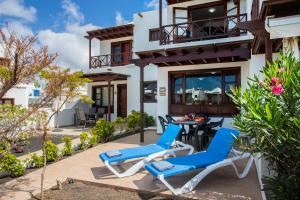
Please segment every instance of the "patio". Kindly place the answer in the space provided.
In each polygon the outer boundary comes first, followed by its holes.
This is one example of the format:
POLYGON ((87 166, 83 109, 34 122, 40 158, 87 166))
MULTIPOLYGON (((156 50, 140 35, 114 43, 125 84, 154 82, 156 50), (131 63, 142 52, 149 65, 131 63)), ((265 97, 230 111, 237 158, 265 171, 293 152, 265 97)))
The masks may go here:
MULTIPOLYGON (((120 179, 113 175, 98 158, 99 153, 107 150, 132 147, 140 145, 139 140, 139 134, 137 134, 108 143, 102 144, 83 152, 48 166, 46 173, 45 188, 47 189, 55 185, 57 179, 63 181, 67 178, 72 178, 96 183, 100 183, 129 188, 130 189, 142 190, 156 192, 171 193, 158 181, 153 181, 152 177, 146 171, 142 171, 133 176, 120 179)), ((194 192, 184 195, 188 197, 200 199, 261 199, 261 195, 255 166, 253 165, 248 176, 240 180, 236 178, 232 168, 227 167, 217 170, 204 179, 198 186, 194 192)), ((39 194, 40 178, 41 169, 38 170, 0 186, 0 200, 7 200, 18 199, 22 200, 29 199, 32 195, 39 194)), ((181 185, 187 180, 192 177, 196 173, 191 173, 171 178, 170 181, 177 186, 181 185)), ((159 135, 152 131, 145 131, 145 138, 146 144, 155 142, 159 135)), ((246 162, 241 161, 236 164, 240 169, 243 168, 246 162)))

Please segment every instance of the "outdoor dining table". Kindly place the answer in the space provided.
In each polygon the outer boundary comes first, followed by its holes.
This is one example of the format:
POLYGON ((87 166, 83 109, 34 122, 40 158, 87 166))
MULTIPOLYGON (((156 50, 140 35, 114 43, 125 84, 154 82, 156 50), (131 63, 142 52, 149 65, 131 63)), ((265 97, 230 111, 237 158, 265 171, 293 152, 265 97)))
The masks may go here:
MULTIPOLYGON (((201 128, 205 126, 210 120, 210 118, 208 118, 202 121, 198 122, 197 122, 193 120, 182 121, 178 121, 172 122, 173 124, 182 125, 182 127, 183 129, 185 125, 190 126, 196 126, 195 131, 194 129, 195 142, 195 146, 197 151, 201 151, 202 149, 202 148, 199 142, 199 138, 198 134, 199 128, 201 128)), ((182 132, 184 131, 180 131, 178 138, 180 142, 181 140, 182 142, 182 132)))

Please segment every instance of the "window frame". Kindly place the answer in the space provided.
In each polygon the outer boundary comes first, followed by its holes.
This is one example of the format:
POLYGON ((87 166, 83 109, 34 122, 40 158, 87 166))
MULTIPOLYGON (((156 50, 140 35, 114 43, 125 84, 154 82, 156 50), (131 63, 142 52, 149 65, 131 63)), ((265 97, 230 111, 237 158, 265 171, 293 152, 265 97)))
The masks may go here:
POLYGON ((160 29, 158 28, 152 28, 154 29, 149 29, 149 41, 151 42, 155 41, 159 41, 160 39, 160 29), (151 37, 154 35, 151 35, 155 32, 158 32, 158 37, 156 38, 151 37))
POLYGON ((4 102, 7 101, 7 100, 12 102, 9 104, 14 105, 15 105, 15 99, 13 98, 2 98, 1 100, 0 98, 0 103, 1 105, 6 103, 4 102))
POLYGON ((169 100, 169 113, 173 115, 182 115, 187 114, 193 112, 203 112, 204 114, 217 115, 227 115, 231 116, 238 113, 238 109, 234 109, 235 107, 234 103, 225 101, 226 96, 225 89, 225 75, 235 75, 236 77, 235 83, 238 88, 241 84, 241 67, 228 67, 230 68, 225 68, 207 69, 199 70, 177 71, 169 71, 169 91, 170 91, 168 96, 169 100), (190 75, 206 75, 212 72, 217 72, 217 74, 220 74, 222 82, 221 81, 222 86, 221 103, 218 105, 186 105, 186 78, 190 75), (182 97, 182 101, 179 103, 175 103, 174 80, 177 78, 183 78, 182 85, 182 90, 183 92, 182 97), (207 113, 205 113, 205 110, 211 110, 207 113), (222 106, 225 111, 222 111, 222 106), (228 111, 232 110, 232 112, 228 111))
MULTIPOLYGON (((108 106, 104 106, 102 105, 103 99, 103 88, 107 87, 108 89, 108 85, 99 85, 95 86, 92 86, 92 99, 94 102, 92 105, 92 107, 101 108, 105 108, 106 112, 108 111, 108 106), (97 88, 101 88, 101 98, 100 100, 101 104, 100 106, 96 104, 96 100, 97 100, 95 96, 96 96, 96 90, 97 88)), ((112 97, 111 101, 112 101, 111 109, 111 113, 114 113, 114 85, 109 86, 111 87, 112 97)))
POLYGON ((144 93, 143 100, 144 103, 157 103, 157 95, 158 97, 157 88, 157 81, 144 81, 143 86, 144 93), (152 96, 153 94, 154 98, 150 100, 146 100, 145 95, 145 84, 152 84, 155 83, 156 85, 156 100, 155 97, 155 93, 153 93, 153 90, 152 92, 152 96))

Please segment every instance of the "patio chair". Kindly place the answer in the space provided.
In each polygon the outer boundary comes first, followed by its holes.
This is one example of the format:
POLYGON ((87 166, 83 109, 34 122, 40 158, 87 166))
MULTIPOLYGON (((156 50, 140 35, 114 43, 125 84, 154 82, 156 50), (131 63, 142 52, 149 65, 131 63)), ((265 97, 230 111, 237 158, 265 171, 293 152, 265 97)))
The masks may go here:
POLYGON ((209 122, 204 128, 204 132, 202 140, 202 146, 206 146, 210 142, 210 138, 213 138, 218 130, 218 129, 222 127, 224 122, 224 117, 222 117, 219 121, 215 122, 209 122))
POLYGON ((78 125, 82 125, 83 127, 84 128, 85 128, 87 124, 92 124, 93 120, 88 118, 82 109, 78 108, 75 109, 76 115, 76 124, 78 125))
POLYGON ((162 127, 163 131, 165 131, 165 130, 168 125, 168 121, 161 116, 158 116, 158 118, 162 127))
MULTIPOLYGON (((185 140, 186 143, 187 141, 188 133, 187 132, 185 128, 184 129, 184 125, 182 125, 181 132, 181 136, 184 136, 185 140)), ((168 123, 172 123, 177 121, 170 115, 166 115, 166 120, 167 118, 168 123)))
POLYGON ((166 185, 166 187, 172 191, 175 195, 179 195, 184 193, 191 192, 208 174, 217 169, 226 166, 232 166, 238 178, 242 178, 246 177, 248 173, 253 162, 253 156, 249 153, 244 153, 237 151, 233 149, 234 139, 238 136, 238 132, 235 130, 220 128, 213 139, 207 150, 190 155, 167 159, 164 161, 155 162, 145 165, 145 169, 149 171, 152 175, 166 185), (186 183, 180 188, 176 189, 168 182, 167 182, 166 178, 180 174, 193 171, 199 169, 204 169, 186 183), (241 175, 238 171, 233 161, 239 160, 245 158, 249 158, 248 162, 241 175), (233 154, 233 157, 228 157, 230 150, 233 154))
POLYGON ((99 157, 102 160, 109 170, 119 177, 125 177, 130 176, 136 173, 145 166, 144 165, 155 159, 159 157, 165 157, 171 155, 176 156, 175 152, 181 151, 188 150, 188 154, 192 154, 194 149, 192 146, 183 143, 175 140, 180 131, 180 127, 176 125, 170 124, 166 129, 156 144, 152 144, 144 146, 139 147, 116 150, 105 152, 100 154, 99 157), (142 157, 146 157, 141 160, 124 172, 119 172, 113 168, 113 165, 119 164, 123 162, 131 159, 142 158, 142 157))

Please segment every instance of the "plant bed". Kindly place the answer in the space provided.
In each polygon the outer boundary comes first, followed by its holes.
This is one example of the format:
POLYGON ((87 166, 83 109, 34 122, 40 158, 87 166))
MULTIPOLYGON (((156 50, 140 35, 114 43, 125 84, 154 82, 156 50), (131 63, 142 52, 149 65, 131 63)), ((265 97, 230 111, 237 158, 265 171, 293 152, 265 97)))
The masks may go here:
MULTIPOLYGON (((129 130, 127 131, 117 135, 115 135, 109 138, 107 142, 110 142, 116 140, 133 135, 138 133, 140 131, 138 130, 129 130)), ((80 149, 80 147, 76 147, 73 152, 72 155, 66 156, 61 156, 58 161, 51 162, 47 164, 48 166, 57 162, 65 159, 80 153, 84 151, 83 149, 80 149)), ((17 177, 12 177, 7 174, 0 172, 0 184, 2 184, 10 181, 16 178, 17 177)), ((41 168, 26 168, 24 173, 23 176, 27 174, 37 170, 41 168)), ((105 143, 100 143, 96 145, 94 146, 97 146, 105 143)), ((55 141, 58 142, 58 140, 55 141)), ((93 147, 88 147, 91 148, 93 147)))
MULTIPOLYGON (((59 199, 68 200, 83 200, 81 199, 90 200, 111 200, 120 199, 143 200, 148 200, 152 199, 159 200, 187 200, 191 198, 179 197, 165 194, 150 192, 131 189, 103 184, 98 183, 94 183, 85 181, 68 179, 67 181, 62 184, 62 190, 58 190, 56 186, 50 189, 45 191, 44 196, 44 200, 55 200, 59 199)), ((34 200, 38 199, 39 195, 36 197, 29 200, 34 200)))

